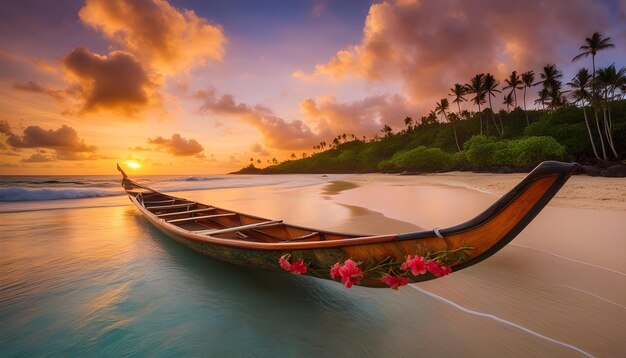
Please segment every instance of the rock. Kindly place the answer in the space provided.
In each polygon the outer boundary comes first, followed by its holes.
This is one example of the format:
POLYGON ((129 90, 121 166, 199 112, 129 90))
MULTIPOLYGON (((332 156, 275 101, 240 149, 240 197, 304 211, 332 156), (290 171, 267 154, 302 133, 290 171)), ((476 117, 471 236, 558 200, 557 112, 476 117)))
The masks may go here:
POLYGON ((625 165, 617 164, 619 165, 614 165, 602 170, 601 175, 607 177, 626 177, 626 165, 625 165))
POLYGON ((594 159, 592 163, 595 166, 602 170, 602 169, 606 169, 615 165, 617 163, 613 162, 599 159, 594 159))
POLYGON ((601 169, 595 166, 588 165, 584 165, 583 164, 582 169, 587 175, 592 176, 600 176, 601 174, 601 169))

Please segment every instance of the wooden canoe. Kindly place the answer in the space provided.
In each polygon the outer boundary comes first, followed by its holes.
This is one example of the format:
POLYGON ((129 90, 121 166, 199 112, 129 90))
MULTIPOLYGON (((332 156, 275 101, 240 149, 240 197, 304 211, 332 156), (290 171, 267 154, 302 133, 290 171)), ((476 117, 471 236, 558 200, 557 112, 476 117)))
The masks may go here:
POLYGON ((409 265, 403 265, 409 255, 423 257, 431 262, 436 261, 456 271, 478 263, 495 253, 516 237, 547 204, 577 168, 579 164, 548 161, 539 165, 515 187, 482 213, 467 222, 452 227, 416 232, 386 235, 364 235, 343 233, 307 228, 221 208, 161 193, 133 181, 117 166, 123 177, 122 185, 131 201, 148 220, 169 237, 194 250, 214 258, 235 264, 268 270, 279 271, 286 270, 278 262, 299 263, 306 267, 306 275, 338 281, 337 271, 331 276, 331 268, 338 263, 341 267, 347 260, 351 260, 358 265, 360 272, 352 282, 369 287, 385 287, 389 284, 380 280, 387 275, 405 277, 404 281, 417 282, 433 279, 441 275, 431 270, 413 276, 409 265))

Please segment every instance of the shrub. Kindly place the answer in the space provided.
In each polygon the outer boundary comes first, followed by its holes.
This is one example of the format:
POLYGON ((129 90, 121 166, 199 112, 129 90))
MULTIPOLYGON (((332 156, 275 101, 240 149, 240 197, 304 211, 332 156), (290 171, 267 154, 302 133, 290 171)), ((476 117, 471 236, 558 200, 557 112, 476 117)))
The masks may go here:
POLYGON ((553 138, 547 136, 531 137, 515 140, 503 140, 497 141, 496 139, 483 136, 474 136, 465 143, 464 150, 468 165, 475 169, 479 169, 491 166, 512 166, 525 168, 536 165, 545 160, 563 160, 566 154, 566 149, 553 138))
POLYGON ((405 170, 428 171, 449 171, 455 167, 455 159, 454 155, 443 151, 438 148, 427 148, 423 146, 418 147, 407 151, 402 151, 395 154, 388 160, 382 161, 379 166, 379 169, 388 170, 405 170))

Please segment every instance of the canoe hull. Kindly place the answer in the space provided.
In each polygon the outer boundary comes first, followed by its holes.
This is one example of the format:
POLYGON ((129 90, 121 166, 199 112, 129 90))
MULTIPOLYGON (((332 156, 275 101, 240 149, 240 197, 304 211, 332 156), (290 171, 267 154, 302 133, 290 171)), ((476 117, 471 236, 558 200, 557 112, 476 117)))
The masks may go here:
MULTIPOLYGON (((388 287, 381 279, 381 273, 386 269, 397 269, 408 255, 421 255, 425 252, 455 251, 470 246, 465 258, 449 265, 455 271, 468 267, 489 257, 508 243, 535 217, 567 180, 572 171, 539 176, 509 193, 505 205, 494 204, 492 212, 486 211, 487 215, 479 216, 468 222, 451 228, 439 230, 443 237, 439 237, 432 231, 395 235, 378 236, 378 240, 366 240, 355 238, 334 247, 331 243, 312 245, 277 245, 276 250, 270 246, 263 249, 231 246, 204 240, 199 240, 197 236, 175 228, 152 215, 131 195, 131 200, 158 229, 174 240, 204 255, 238 265, 271 271, 282 271, 279 260, 282 256, 287 255, 296 260, 302 259, 307 267, 306 275, 332 280, 329 269, 336 263, 351 259, 359 263, 366 273, 359 285, 370 287, 388 287)), ((409 275, 410 282, 419 282, 438 278, 429 272, 415 276, 409 275)))

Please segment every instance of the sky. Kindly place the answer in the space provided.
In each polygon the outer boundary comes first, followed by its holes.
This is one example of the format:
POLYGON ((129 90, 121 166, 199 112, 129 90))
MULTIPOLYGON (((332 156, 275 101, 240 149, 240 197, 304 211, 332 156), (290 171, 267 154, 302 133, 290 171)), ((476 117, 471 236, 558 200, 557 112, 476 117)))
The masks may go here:
MULTIPOLYGON (((590 57, 571 63, 585 39, 597 31, 617 46, 596 55, 596 66, 626 66, 626 0, 512 1, 490 0, 392 0, 377 2, 345 0, 219 1, 181 0, 68 0, 0 1, 0 175, 51 175, 116 174, 115 163, 122 163, 131 174, 201 174, 226 173, 260 160, 263 167, 271 160, 285 161, 292 154, 313 153, 312 147, 343 133, 372 138, 386 124, 399 131, 408 115, 416 120, 430 111, 441 98, 447 97, 455 83, 467 83, 475 74, 491 72, 502 84, 511 72, 540 71, 546 64, 556 64, 567 83, 580 67, 591 67, 590 57)), ((529 90, 527 104, 532 108, 537 90, 529 90)), ((474 110, 467 102, 462 108, 474 110)))

